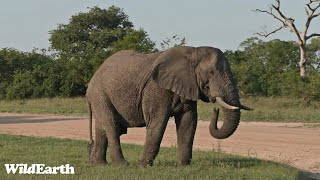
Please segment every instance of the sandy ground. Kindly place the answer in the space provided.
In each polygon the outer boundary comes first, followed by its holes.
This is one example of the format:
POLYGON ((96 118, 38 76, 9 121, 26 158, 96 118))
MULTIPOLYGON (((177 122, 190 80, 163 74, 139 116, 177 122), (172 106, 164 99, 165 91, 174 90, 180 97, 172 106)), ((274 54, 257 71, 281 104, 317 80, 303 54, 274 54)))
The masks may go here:
MULTIPOLYGON (((300 123, 273 123, 251 122, 241 122, 239 127, 235 134, 229 138, 224 140, 218 140, 211 137, 208 129, 209 123, 199 121, 194 144, 194 149, 211 150, 222 150, 223 152, 245 156, 256 157, 262 159, 270 160, 291 165, 296 167, 302 170, 312 172, 317 174, 320 173, 320 124, 315 125, 317 126, 300 123)), ((0 113, 0 134, 15 134, 33 136, 49 136, 53 137, 88 140, 88 132, 88 121, 86 118, 73 116, 63 116, 41 115, 25 114, 0 113)), ((143 144, 145 137, 145 128, 130 128, 127 135, 121 136, 121 140, 126 143, 143 144)), ((170 120, 161 146, 176 146, 176 134, 174 121, 170 120)))

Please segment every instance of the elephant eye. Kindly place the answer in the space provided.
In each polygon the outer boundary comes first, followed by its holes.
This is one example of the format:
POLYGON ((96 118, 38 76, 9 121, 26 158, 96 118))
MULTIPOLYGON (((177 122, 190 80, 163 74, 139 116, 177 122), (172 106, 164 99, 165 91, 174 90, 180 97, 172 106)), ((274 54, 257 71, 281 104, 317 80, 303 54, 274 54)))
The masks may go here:
POLYGON ((214 74, 214 70, 213 69, 209 69, 209 73, 213 75, 214 74))

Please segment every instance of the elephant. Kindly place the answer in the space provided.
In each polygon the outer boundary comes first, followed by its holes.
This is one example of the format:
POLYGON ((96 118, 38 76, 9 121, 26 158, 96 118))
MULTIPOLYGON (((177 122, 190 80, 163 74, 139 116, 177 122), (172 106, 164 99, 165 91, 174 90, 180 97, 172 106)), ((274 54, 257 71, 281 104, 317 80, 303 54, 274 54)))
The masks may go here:
POLYGON ((218 129, 217 125, 219 110, 214 108, 213 117, 209 129, 212 136, 219 139, 227 138, 233 134, 237 128, 240 121, 240 109, 251 110, 251 108, 242 105, 239 100, 238 90, 228 62, 223 52, 217 48, 204 46, 200 47, 181 46, 171 48, 165 51, 146 54, 136 52, 132 50, 126 50, 115 53, 103 62, 89 82, 86 94, 89 110, 89 130, 90 134, 89 151, 89 162, 95 164, 107 164, 106 156, 107 146, 110 150, 110 159, 112 164, 124 165, 128 164, 123 155, 120 143, 120 136, 127 133, 127 128, 136 127, 146 127, 146 138, 141 158, 137 163, 142 166, 151 166, 159 151, 161 143, 169 118, 174 117, 176 126, 177 136, 178 164, 183 166, 191 164, 194 137, 197 125, 197 103, 199 99, 205 102, 217 103, 222 107, 224 115, 223 125, 218 129), (93 142, 92 127, 92 120, 93 116, 95 120, 95 138, 93 142))

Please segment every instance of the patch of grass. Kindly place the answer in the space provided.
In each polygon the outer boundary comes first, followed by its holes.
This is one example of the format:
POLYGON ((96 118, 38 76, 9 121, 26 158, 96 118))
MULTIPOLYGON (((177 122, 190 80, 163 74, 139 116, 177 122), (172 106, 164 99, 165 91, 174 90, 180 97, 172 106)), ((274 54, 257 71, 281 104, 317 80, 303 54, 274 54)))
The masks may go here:
MULTIPOLYGON (((320 123, 320 101, 307 101, 303 99, 297 99, 282 97, 253 97, 249 98, 242 98, 241 102, 246 105, 255 109, 254 111, 241 111, 241 121, 252 121, 275 122, 293 122, 316 123, 320 123)), ((0 101, 0 112, 30 113, 45 114, 81 115, 87 115, 87 106, 85 98, 54 98, 52 99, 32 99, 28 100, 0 101)), ((219 106, 215 104, 205 103, 199 101, 198 106, 198 111, 199 119, 205 121, 211 119, 214 106, 215 107, 219 106)), ((223 113, 220 114, 220 119, 223 119, 223 113)))
POLYGON ((87 99, 83 98, 78 97, 80 98, 56 98, 48 99, 50 98, 36 99, 18 100, 6 101, 4 100, 0 101, 0 112, 19 113, 23 113, 46 114, 50 114, 73 115, 83 115, 87 114, 87 105, 86 100, 87 99))
POLYGON ((142 153, 142 146, 122 144, 125 157, 130 162, 131 166, 116 166, 112 165, 100 166, 94 166, 87 163, 87 142, 82 141, 48 138, 40 138, 20 136, 0 135, 0 160, 1 164, 0 179, 296 179, 301 173, 295 168, 272 162, 260 160, 253 158, 246 158, 238 156, 224 154, 220 152, 194 150, 192 165, 185 167, 177 166, 176 159, 176 148, 161 148, 160 152, 153 166, 144 168, 134 165, 142 153), (63 164, 70 164, 75 167, 75 175, 19 175, 7 174, 4 165, 6 163, 22 163, 26 164, 43 163, 49 166, 59 166, 63 164))
POLYGON ((304 127, 311 128, 320 128, 320 124, 318 123, 311 123, 313 124, 309 123, 311 124, 304 124, 304 127))

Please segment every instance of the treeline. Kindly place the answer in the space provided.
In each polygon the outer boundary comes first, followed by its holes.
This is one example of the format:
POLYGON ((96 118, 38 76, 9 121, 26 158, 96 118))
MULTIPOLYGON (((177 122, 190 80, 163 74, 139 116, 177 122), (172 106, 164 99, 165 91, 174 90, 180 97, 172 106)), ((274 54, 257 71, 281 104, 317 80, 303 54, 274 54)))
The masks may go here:
MULTIPOLYGON (((107 9, 101 9, 97 7, 91 8, 89 12, 77 14, 71 17, 68 24, 60 25, 49 33, 51 46, 49 50, 35 50, 31 52, 23 52, 9 48, 0 50, 0 99, 18 99, 52 97, 68 97, 83 96, 86 91, 87 85, 94 72, 107 57, 117 51, 125 49, 133 49, 139 52, 147 53, 156 51, 155 42, 151 40, 143 29, 134 29, 133 24, 123 10, 114 6, 107 9)), ((308 56, 310 60, 308 67, 308 76, 304 78, 299 77, 299 49, 297 43, 277 40, 266 42, 256 38, 250 38, 240 44, 238 51, 225 51, 229 60, 240 91, 242 95, 279 96, 307 97, 320 99, 320 58, 315 54, 320 48, 320 38, 312 40, 308 47, 308 56)), ((180 39, 175 36, 166 40, 161 43, 162 49, 185 44, 185 39, 180 39), (181 43, 175 43, 178 39, 181 43)))
POLYGON ((114 52, 124 49, 133 49, 139 52, 149 52, 156 51, 155 46, 155 42, 150 40, 147 33, 142 29, 134 29, 133 24, 123 10, 114 6, 112 6, 107 9, 101 9, 98 7, 91 8, 89 12, 81 13, 75 15, 71 17, 68 24, 61 24, 54 30, 50 31, 50 40, 51 46, 49 50, 45 51, 20 52, 14 49, 4 49, 0 50, 0 99, 19 99, 49 97, 68 97, 81 96, 85 94, 88 82, 95 71, 104 60, 114 52))
POLYGON ((307 68, 307 77, 302 78, 299 74, 299 64, 298 64, 300 56, 299 47, 294 41, 282 41, 277 39, 265 42, 257 38, 249 38, 240 44, 238 51, 225 51, 230 62, 237 84, 242 95, 269 96, 283 96, 302 97, 312 99, 320 99, 320 58, 319 54, 320 46, 320 38, 312 39, 311 43, 307 45, 307 49, 309 61, 307 68))

